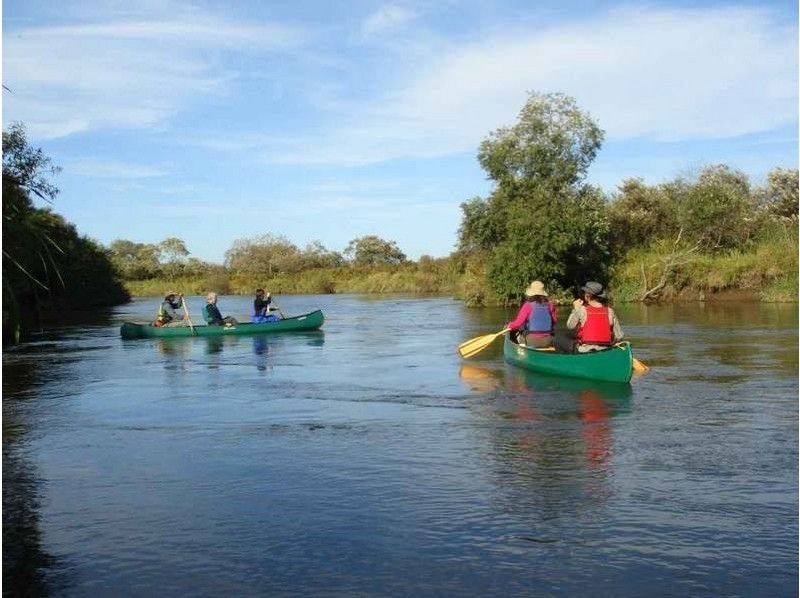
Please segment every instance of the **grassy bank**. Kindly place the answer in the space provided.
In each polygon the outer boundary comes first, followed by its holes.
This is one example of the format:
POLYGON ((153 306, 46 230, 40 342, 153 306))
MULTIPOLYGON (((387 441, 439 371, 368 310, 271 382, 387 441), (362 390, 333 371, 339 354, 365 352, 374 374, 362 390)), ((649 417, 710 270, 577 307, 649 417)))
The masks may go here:
POLYGON ((766 302, 789 302, 798 300, 798 243, 796 231, 784 231, 771 238, 760 242, 748 251, 734 250, 716 254, 679 253, 672 244, 662 243, 629 252, 624 260, 612 272, 612 284, 615 301, 640 301, 647 289, 652 289, 664 282, 654 298, 661 301, 678 300, 700 300, 721 296, 750 296, 766 302))

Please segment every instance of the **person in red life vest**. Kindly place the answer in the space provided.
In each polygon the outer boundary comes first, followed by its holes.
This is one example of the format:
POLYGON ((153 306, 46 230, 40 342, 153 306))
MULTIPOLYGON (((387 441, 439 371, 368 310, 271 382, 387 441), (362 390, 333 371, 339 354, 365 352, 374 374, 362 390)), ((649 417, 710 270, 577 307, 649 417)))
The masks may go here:
POLYGON ((553 332, 556 319, 556 313, 554 305, 548 300, 548 296, 543 283, 537 280, 532 282, 525 291, 526 300, 520 308, 515 318, 505 326, 512 331, 512 338, 519 344, 523 344, 530 347, 543 348, 550 347, 553 342, 553 332), (522 332, 522 343, 519 337, 522 332))
POLYGON ((558 335, 554 342, 558 351, 570 353, 583 353, 606 349, 622 339, 624 334, 612 308, 608 307, 606 294, 602 285, 598 282, 590 281, 580 288, 583 293, 583 299, 576 299, 573 303, 573 309, 567 321, 567 329, 575 331, 575 337, 558 335))

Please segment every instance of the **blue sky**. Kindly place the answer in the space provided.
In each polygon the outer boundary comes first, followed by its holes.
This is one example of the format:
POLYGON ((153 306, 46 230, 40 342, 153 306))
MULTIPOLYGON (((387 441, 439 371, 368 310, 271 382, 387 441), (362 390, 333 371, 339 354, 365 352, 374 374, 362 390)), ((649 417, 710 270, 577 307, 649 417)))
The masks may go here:
POLYGON ((455 244, 460 202, 490 190, 475 157, 479 141, 497 127, 513 124, 529 90, 562 91, 575 97, 606 132, 606 142, 590 172, 590 180, 611 191, 626 177, 639 176, 652 183, 695 171, 704 164, 723 162, 746 171, 758 183, 772 167, 798 167, 797 3, 500 1, 410 1, 178 2, 166 0, 80 2, 65 8, 62 2, 3 1, 3 81, 13 92, 3 94, 3 122, 25 121, 32 141, 64 168, 55 181, 61 192, 55 207, 83 232, 106 244, 119 237, 148 243, 179 235, 196 257, 219 262, 234 239, 268 233, 283 234, 299 245, 316 239, 339 251, 354 237, 372 233, 396 241, 409 256, 449 254, 455 244))

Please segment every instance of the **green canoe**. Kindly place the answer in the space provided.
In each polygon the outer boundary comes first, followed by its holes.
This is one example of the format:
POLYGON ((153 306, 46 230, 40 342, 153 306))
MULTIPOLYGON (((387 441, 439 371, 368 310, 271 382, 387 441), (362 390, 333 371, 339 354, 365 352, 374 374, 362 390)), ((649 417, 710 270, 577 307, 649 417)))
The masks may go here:
POLYGON ((258 324, 252 323, 241 323, 235 326, 228 327, 222 326, 194 326, 194 333, 190 327, 156 327, 149 324, 142 324, 126 322, 121 326, 121 336, 126 339, 141 338, 167 338, 201 336, 223 336, 256 334, 291 331, 301 331, 314 330, 320 328, 325 320, 321 309, 307 314, 272 322, 258 324))
POLYGON ((517 345, 506 336, 504 340, 504 356, 507 362, 532 371, 555 375, 612 382, 628 383, 632 375, 633 367, 633 358, 629 343, 625 342, 608 350, 579 354, 569 354, 538 350, 517 345))

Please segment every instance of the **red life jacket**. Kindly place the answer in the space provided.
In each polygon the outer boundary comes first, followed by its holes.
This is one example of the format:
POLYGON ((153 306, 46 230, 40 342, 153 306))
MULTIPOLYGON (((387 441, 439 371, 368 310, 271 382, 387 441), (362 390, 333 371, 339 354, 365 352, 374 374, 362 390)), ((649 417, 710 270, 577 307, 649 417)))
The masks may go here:
POLYGON ((610 345, 613 340, 612 326, 609 320, 609 310, 608 306, 594 307, 588 304, 584 306, 587 316, 585 323, 579 327, 576 336, 578 343, 583 344, 610 345))

